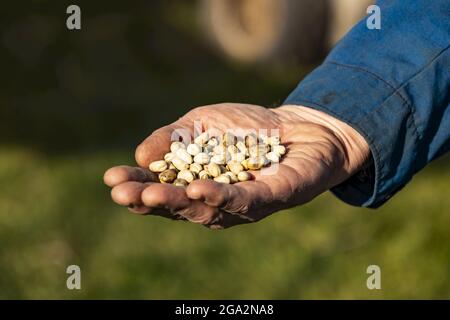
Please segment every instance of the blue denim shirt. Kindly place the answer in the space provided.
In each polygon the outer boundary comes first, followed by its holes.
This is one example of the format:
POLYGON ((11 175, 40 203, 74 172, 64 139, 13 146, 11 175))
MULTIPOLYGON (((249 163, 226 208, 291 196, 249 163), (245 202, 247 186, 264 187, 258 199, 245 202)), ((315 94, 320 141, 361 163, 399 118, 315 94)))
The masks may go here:
POLYGON ((372 166, 332 189, 333 193, 349 204, 376 208, 384 203, 399 190, 420 170, 434 159, 450 150, 450 0, 381 0, 376 3, 381 8, 381 29, 367 29, 366 18, 359 22, 334 49, 322 64, 304 79, 286 100, 285 104, 303 105, 323 111, 347 123, 364 136, 370 147, 373 159, 372 166))

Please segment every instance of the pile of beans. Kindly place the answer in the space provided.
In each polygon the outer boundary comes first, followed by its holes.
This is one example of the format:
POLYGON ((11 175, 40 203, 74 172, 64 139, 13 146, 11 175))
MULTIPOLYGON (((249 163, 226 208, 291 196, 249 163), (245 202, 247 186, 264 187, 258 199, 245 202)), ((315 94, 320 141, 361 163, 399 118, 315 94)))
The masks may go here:
POLYGON ((159 179, 161 183, 171 183, 177 186, 186 186, 193 181, 197 179, 212 179, 217 182, 230 184, 245 181, 251 180, 252 176, 247 170, 258 170, 273 163, 278 163, 283 155, 286 153, 286 148, 281 144, 278 136, 258 136, 255 134, 249 134, 242 140, 238 140, 236 136, 231 133, 226 133, 219 137, 209 137, 208 132, 204 132, 194 139, 194 143, 187 145, 181 142, 173 142, 170 147, 170 152, 165 155, 163 160, 154 161, 148 166, 151 171, 159 174, 159 179))

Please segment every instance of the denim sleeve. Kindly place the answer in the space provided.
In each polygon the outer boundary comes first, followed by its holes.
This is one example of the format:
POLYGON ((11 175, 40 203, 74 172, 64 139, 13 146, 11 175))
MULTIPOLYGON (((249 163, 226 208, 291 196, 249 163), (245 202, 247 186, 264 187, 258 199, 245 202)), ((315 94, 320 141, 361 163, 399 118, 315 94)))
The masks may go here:
POLYGON ((349 124, 365 138, 370 147, 373 160, 369 167, 331 190, 338 197, 349 204, 374 208, 379 207, 404 186, 414 175, 431 161, 447 152, 450 148, 450 0, 418 0, 414 1, 394 0, 383 0, 376 2, 381 10, 381 29, 368 30, 365 18, 352 29, 327 57, 323 64, 306 77, 283 103, 307 106, 327 113, 349 124))

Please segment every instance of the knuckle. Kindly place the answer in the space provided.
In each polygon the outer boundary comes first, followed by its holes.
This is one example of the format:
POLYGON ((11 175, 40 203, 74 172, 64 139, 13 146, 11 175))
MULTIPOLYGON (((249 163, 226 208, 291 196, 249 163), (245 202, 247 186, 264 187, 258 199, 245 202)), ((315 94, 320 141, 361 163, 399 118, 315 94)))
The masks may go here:
POLYGON ((151 187, 149 187, 142 192, 142 202, 146 204, 153 207, 157 207, 163 205, 167 202, 167 200, 168 194, 156 186, 158 186, 158 184, 156 184, 151 187))
POLYGON ((201 181, 195 180, 187 187, 186 192, 188 197, 192 199, 201 199, 202 197, 202 190, 200 182, 201 181))

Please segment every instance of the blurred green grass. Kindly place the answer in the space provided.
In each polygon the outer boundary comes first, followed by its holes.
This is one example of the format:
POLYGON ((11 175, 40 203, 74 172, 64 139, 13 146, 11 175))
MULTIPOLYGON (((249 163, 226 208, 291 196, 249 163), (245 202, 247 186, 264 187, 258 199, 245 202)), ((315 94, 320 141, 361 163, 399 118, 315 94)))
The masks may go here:
POLYGON ((41 0, 23 8, 18 4, 8 3, 8 17, 1 19, 0 59, 5 77, 0 80, 0 276, 0 298, 126 298, 166 299, 221 298, 239 299, 244 298, 450 298, 449 262, 450 258, 450 167, 448 158, 440 160, 421 173, 403 190, 381 209, 375 211, 347 206, 327 193, 307 205, 278 213, 259 223, 217 232, 195 225, 152 217, 133 216, 111 202, 108 188, 102 184, 104 169, 120 163, 134 164, 133 149, 149 132, 181 115, 196 105, 228 101, 239 101, 271 106, 279 104, 312 66, 244 66, 221 59, 206 45, 195 28, 193 7, 182 1, 127 4, 118 1, 82 3, 85 32, 69 33, 60 28, 59 19, 68 3, 41 0), (366 288, 366 267, 373 264, 380 265, 382 272, 382 291, 371 291, 366 288), (82 271, 82 291, 69 291, 66 287, 66 266, 78 264, 82 271))
POLYGON ((136 298, 140 299, 247 298, 291 299, 302 298, 448 298, 450 294, 450 281, 448 277, 450 244, 449 238, 450 174, 448 159, 444 159, 419 174, 410 185, 381 209, 375 211, 347 206, 329 194, 324 195, 307 205, 278 213, 259 223, 221 231, 213 231, 189 223, 166 221, 160 217, 136 216, 111 203, 108 189, 101 184, 103 169, 115 163, 127 163, 133 160, 128 153, 98 153, 90 155, 49 157, 21 148, 0 151, 0 230, 0 298, 136 298), (80 265, 82 272, 82 291, 68 291, 65 286, 65 269, 70 264, 80 265), (382 291, 371 291, 366 288, 366 267, 373 264, 380 265, 382 272, 382 291))

